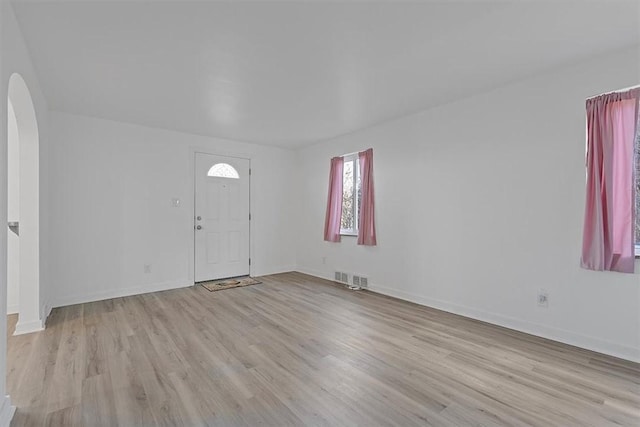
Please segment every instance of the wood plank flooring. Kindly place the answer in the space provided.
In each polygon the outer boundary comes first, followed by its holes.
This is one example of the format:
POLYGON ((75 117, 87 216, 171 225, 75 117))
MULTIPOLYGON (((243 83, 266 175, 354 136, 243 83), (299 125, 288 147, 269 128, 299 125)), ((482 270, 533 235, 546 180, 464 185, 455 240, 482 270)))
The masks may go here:
MULTIPOLYGON (((8 391, 18 408, 11 426, 183 426, 312 426, 640 426, 640 365, 367 292, 353 292, 331 283, 294 272, 262 278, 263 284, 215 292, 194 287, 53 309, 46 331, 8 338, 8 391)), ((9 328, 16 324, 13 316, 9 328)))

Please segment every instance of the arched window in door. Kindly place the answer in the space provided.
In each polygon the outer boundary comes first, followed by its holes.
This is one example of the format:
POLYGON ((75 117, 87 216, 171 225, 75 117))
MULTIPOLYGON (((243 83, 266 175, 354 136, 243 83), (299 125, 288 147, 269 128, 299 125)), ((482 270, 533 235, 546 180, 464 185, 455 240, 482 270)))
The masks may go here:
POLYGON ((232 166, 226 163, 217 163, 212 166, 208 171, 207 176, 212 177, 218 177, 235 179, 239 179, 239 175, 236 169, 232 166))

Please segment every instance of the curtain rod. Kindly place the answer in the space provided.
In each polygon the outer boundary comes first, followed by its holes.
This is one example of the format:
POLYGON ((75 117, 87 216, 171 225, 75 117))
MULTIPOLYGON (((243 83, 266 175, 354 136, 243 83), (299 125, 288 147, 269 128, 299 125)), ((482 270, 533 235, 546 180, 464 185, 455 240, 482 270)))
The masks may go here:
POLYGON ((344 154, 338 157, 346 157, 358 154, 360 153, 357 151, 355 152, 344 154))
POLYGON ((606 95, 606 94, 619 93, 629 91, 631 90, 640 88, 640 85, 636 85, 634 86, 633 86, 608 92, 603 93, 595 95, 592 96, 587 98, 587 100, 595 98, 599 96, 606 95))

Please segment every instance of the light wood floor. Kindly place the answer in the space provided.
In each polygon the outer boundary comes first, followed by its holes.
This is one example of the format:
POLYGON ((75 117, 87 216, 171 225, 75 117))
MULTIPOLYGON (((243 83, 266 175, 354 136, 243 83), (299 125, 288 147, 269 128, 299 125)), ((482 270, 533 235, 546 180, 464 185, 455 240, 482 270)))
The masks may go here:
POLYGON ((640 365, 624 361, 367 292, 355 292, 296 272, 262 278, 263 284, 211 293, 199 287, 162 292, 54 309, 45 332, 8 338, 8 391, 18 409, 11 426, 65 425, 103 426, 198 425, 255 425, 475 426, 636 426, 640 425, 640 365))

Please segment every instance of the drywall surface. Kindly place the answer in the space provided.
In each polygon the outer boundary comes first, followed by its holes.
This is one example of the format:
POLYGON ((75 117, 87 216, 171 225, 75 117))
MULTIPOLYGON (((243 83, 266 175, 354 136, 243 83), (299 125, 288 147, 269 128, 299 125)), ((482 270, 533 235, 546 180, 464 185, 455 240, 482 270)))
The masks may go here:
POLYGON ((638 84, 640 73, 637 47, 532 78, 482 94, 321 143, 298 152, 299 197, 297 267, 301 271, 332 279, 335 270, 368 276, 371 290, 634 360, 640 360, 640 275, 587 271, 579 267, 585 193, 585 99, 593 95, 638 84), (322 241, 330 157, 374 147, 377 247, 357 247, 354 237, 343 237, 341 244, 322 241), (548 309, 537 306, 538 290, 545 289, 549 295, 548 309))
POLYGON ((193 285, 193 159, 196 151, 247 158, 251 160, 251 244, 252 274, 259 275, 293 270, 295 266, 295 239, 290 230, 295 217, 291 207, 295 199, 291 187, 295 153, 289 150, 235 142, 56 112, 51 112, 52 139, 51 162, 51 280, 55 287, 54 306, 193 285), (179 207, 172 207, 172 199, 180 199, 179 207), (145 265, 151 266, 146 274, 145 265))

